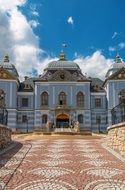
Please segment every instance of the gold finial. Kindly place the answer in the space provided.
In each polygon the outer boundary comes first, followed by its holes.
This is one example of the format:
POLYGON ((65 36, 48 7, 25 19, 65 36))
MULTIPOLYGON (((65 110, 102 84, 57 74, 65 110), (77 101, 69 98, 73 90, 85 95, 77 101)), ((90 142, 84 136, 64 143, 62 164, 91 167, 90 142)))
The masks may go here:
POLYGON ((63 51, 62 50, 59 56, 59 60, 63 61, 67 60, 65 58, 65 55, 63 51))
POLYGON ((9 56, 7 55, 5 55, 4 59, 4 63, 9 62, 9 56))
POLYGON ((66 43, 62 43, 62 48, 61 52, 59 56, 59 60, 64 61, 66 60, 65 55, 63 49, 67 47, 67 44, 66 43))

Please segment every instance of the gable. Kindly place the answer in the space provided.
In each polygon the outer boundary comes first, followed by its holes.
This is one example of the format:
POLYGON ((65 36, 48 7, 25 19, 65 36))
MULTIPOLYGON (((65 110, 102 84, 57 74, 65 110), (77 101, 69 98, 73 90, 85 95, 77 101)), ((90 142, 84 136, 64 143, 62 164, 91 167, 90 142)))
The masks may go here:
POLYGON ((51 81, 57 81, 62 82, 71 81, 84 82, 82 81, 87 82, 91 82, 90 78, 86 78, 86 76, 85 76, 79 71, 72 71, 64 69, 60 70, 62 69, 58 70, 56 70, 52 72, 51 70, 51 72, 49 71, 45 72, 43 75, 33 81, 46 81, 44 82, 48 81, 46 82, 51 81))
POLYGON ((115 73, 110 77, 108 78, 111 80, 121 80, 125 79, 125 69, 123 68, 121 69, 115 73))
POLYGON ((0 69, 0 79, 11 80, 16 80, 18 79, 14 76, 12 74, 2 67, 0 69))
POLYGON ((103 88, 105 86, 108 80, 125 80, 125 68, 122 68, 120 69, 116 72, 112 74, 112 75, 107 78, 103 84, 103 88))

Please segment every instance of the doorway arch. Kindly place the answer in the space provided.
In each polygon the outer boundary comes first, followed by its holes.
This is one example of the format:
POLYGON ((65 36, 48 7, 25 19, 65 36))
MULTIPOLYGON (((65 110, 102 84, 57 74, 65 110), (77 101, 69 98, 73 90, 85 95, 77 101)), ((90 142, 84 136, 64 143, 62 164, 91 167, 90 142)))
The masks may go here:
POLYGON ((58 115, 57 114, 56 121, 56 127, 59 128, 68 128, 69 126, 69 115, 63 113, 58 115))

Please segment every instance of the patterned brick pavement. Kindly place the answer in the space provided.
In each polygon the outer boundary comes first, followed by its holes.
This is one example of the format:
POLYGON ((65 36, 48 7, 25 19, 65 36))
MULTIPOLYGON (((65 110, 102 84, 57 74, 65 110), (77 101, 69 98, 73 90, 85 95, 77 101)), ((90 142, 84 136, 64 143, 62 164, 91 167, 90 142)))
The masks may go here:
POLYGON ((119 155, 109 149, 107 149, 105 145, 102 144, 102 140, 92 139, 94 140, 70 139, 64 139, 53 140, 44 139, 42 140, 26 141, 22 141, 23 147, 20 143, 16 145, 16 147, 8 151, 0 156, 0 189, 4 190, 125 190, 125 159, 120 159, 119 155))

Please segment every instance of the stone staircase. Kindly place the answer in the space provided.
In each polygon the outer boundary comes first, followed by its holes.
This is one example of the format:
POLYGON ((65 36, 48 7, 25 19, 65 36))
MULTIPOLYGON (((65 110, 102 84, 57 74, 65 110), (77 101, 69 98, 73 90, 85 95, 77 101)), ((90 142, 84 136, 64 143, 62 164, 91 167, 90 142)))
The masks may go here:
POLYGON ((74 128, 55 128, 53 132, 53 133, 58 134, 71 135, 91 135, 91 131, 89 130, 82 130, 81 132, 81 129, 78 133, 74 128))
POLYGON ((92 133, 90 129, 83 129, 78 132, 73 128, 54 128, 49 130, 43 129, 39 129, 35 130, 35 132, 42 133, 46 135, 58 134, 59 135, 92 135, 92 133))
POLYGON ((56 133, 61 132, 74 132, 74 129, 68 128, 55 128, 54 132, 56 133))

